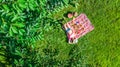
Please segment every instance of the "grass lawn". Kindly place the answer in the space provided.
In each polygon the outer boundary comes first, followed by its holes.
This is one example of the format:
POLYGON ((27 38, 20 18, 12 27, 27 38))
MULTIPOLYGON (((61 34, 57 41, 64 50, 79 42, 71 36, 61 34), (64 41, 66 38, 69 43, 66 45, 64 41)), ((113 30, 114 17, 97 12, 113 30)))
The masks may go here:
MULTIPOLYGON (((61 26, 57 28, 51 30, 45 33, 45 40, 43 41, 39 41, 35 44, 37 44, 37 48, 40 48, 40 54, 42 54, 42 50, 47 47, 48 48, 53 52, 57 51, 58 52, 56 55, 52 55, 51 57, 56 59, 56 60, 65 62, 66 61, 70 60, 72 62, 68 63, 70 66, 75 65, 79 67, 119 67, 120 65, 120 40, 120 19, 120 1, 118 0, 83 0, 85 1, 79 0, 81 1, 77 2, 79 5, 78 4, 76 8, 65 7, 67 8, 60 11, 54 15, 52 16, 56 19, 58 19, 62 17, 58 15, 64 15, 62 14, 68 11, 72 11, 70 10, 72 9, 76 11, 80 14, 81 13, 85 13, 91 21, 95 28, 93 31, 84 36, 80 38, 78 43, 76 44, 71 44, 71 45, 67 43, 67 40, 65 32, 62 30, 61 26), (76 64, 72 63, 75 62, 76 62, 76 64)), ((63 66, 65 65, 63 64, 62 64, 63 66)))
MULTIPOLYGON (((46 65, 50 64, 50 66, 51 67, 120 67, 120 0, 76 0, 75 2, 74 0, 75 7, 74 7, 70 5, 60 10, 54 14, 48 14, 48 17, 54 18, 56 20, 64 19, 65 20, 61 21, 63 24, 66 23, 71 20, 63 16, 66 12, 70 11, 74 11, 80 13, 78 14, 84 13, 87 15, 93 25, 94 25, 95 29, 79 39, 77 44, 69 44, 67 41, 66 33, 65 32, 62 28, 62 26, 58 23, 52 23, 54 24, 49 31, 44 31, 44 40, 39 41, 35 42, 35 49, 37 52, 38 50, 37 55, 40 61, 39 62, 44 64, 42 65, 46 65), (40 57, 42 58, 39 58, 40 57)), ((5 57, 4 58, 5 53, 4 50, 2 51, 0 51, 0 67, 3 65, 3 67, 6 65, 8 65, 10 64, 3 64, 8 62, 5 61, 7 61, 5 57)), ((49 67, 49 66, 42 66, 45 67, 49 67)), ((37 58, 36 56, 35 58, 37 58)), ((11 66, 7 66, 9 67, 11 66)))

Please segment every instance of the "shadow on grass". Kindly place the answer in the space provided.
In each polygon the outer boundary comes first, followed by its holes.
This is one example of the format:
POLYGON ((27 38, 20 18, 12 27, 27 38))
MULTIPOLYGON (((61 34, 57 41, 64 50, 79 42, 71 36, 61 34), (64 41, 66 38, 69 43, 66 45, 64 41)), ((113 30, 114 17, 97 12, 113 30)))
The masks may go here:
MULTIPOLYGON (((68 39, 66 30, 65 30, 63 25, 65 25, 63 23, 59 23, 61 26, 62 31, 63 29, 65 36, 66 34, 65 39, 66 37, 66 42, 68 42, 68 39)), ((62 22, 64 20, 59 20, 62 22)))
POLYGON ((6 55, 2 54, 1 54, 3 52, 5 51, 0 51, 1 52, 0 54, 0 62, 0 67, 6 67, 7 63, 6 65, 6 55))
POLYGON ((7 65, 4 63, 0 62, 0 67, 5 67, 7 65))

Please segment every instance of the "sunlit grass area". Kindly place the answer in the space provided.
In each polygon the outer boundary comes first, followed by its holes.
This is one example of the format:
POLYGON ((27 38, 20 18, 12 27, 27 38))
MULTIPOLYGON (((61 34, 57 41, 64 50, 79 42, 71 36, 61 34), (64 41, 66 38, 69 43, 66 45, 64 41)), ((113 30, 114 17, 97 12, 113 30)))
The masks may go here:
MULTIPOLYGON (((95 27, 95 29, 91 32, 84 36, 80 38, 78 43, 77 44, 73 44, 71 45, 67 43, 67 40, 66 35, 62 29, 62 27, 60 27, 57 29, 53 29, 45 33, 45 38, 44 42, 38 42, 39 47, 40 46, 44 46, 45 47, 41 47, 40 50, 47 47, 49 50, 50 48, 53 53, 56 49, 57 51, 59 53, 50 57, 54 58, 59 61, 63 61, 69 62, 69 61, 71 62, 67 64, 69 65, 72 67, 72 65, 74 65, 80 67, 115 67, 119 67, 120 65, 120 52, 119 54, 120 48, 119 50, 120 46, 119 38, 120 34, 120 6, 118 1, 111 1, 113 0, 106 1, 102 1, 96 0, 98 1, 79 1, 79 6, 78 4, 77 8, 73 8, 73 9, 80 13, 85 13, 91 21, 92 23, 95 27)), ((63 13, 68 11, 72 11, 71 8, 67 8, 67 10, 63 11, 62 10, 57 14, 54 15, 54 17, 56 17, 60 15, 63 15, 63 13)), ((63 63, 61 66, 64 65, 62 66, 67 65, 63 63)), ((59 18, 61 18, 60 16, 59 18)))

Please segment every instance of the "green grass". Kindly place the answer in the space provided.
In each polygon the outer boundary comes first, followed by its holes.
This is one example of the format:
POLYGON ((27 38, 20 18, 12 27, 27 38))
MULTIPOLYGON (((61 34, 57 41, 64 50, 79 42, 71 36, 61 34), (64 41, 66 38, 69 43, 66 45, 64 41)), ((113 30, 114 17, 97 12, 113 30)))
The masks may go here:
MULTIPOLYGON (((45 39, 46 40, 37 42, 37 49, 39 45, 40 50, 41 50, 47 47, 48 48, 49 48, 54 52, 55 49, 58 50, 58 54, 57 54, 51 57, 54 58, 57 60, 62 61, 66 61, 70 59, 73 59, 77 61, 71 61, 71 67, 72 65, 72 64, 78 66, 79 67, 85 67, 89 66, 94 67, 119 67, 120 65, 120 40, 119 42, 120 38, 119 39, 120 35, 120 3, 119 5, 120 1, 118 0, 88 0, 82 1, 82 0, 78 2, 79 4, 80 5, 76 8, 74 8, 77 12, 81 13, 85 13, 91 21, 95 28, 93 31, 84 36, 80 38, 78 43, 76 44, 71 44, 71 45, 67 43, 66 35, 64 31, 63 31, 61 27, 57 28, 58 29, 53 29, 45 33, 45 39), (72 63, 76 62, 76 64, 74 64, 72 63)), ((58 15, 61 19, 60 15, 64 15, 62 14, 70 10, 70 8, 66 10, 61 10, 59 13, 54 15, 54 17, 58 17, 58 15)), ((68 64, 70 65, 69 62, 68 64)), ((64 67, 64 64, 63 65, 64 67)))
MULTIPOLYGON (((66 23, 66 21, 67 21, 71 20, 63 16, 63 14, 69 11, 75 11, 79 13, 85 13, 88 17, 93 25, 94 25, 95 29, 91 32, 84 36, 80 38, 77 44, 68 44, 66 35, 64 30, 63 30, 61 25, 56 23, 56 26, 52 26, 52 28, 50 31, 44 32, 44 39, 46 40, 37 41, 35 44, 35 49, 37 52, 38 50, 37 55, 35 58, 39 57, 39 63, 43 63, 41 64, 46 65, 50 64, 51 67, 52 67, 52 64, 55 67, 64 67, 120 67, 120 27, 120 0, 82 0, 78 0, 78 2, 75 1, 75 5, 77 3, 79 4, 76 8, 70 5, 53 14, 47 16, 53 18, 56 20, 58 20, 64 18, 64 21, 61 22, 66 23), (50 60, 52 59, 53 61, 50 60)), ((3 66, 8 65, 4 56, 5 54, 4 50, 1 50, 0 53, 0 67, 3 65, 3 66)), ((46 67, 45 65, 44 67, 46 67)), ((47 67, 49 67, 48 65, 47 67)))

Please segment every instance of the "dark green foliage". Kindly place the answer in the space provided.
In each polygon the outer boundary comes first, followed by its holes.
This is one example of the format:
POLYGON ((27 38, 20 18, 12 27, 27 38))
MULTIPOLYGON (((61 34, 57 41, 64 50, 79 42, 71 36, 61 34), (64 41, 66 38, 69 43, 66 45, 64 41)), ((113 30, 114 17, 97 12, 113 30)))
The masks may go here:
POLYGON ((54 19, 51 19, 47 18, 47 13, 51 12, 48 10, 52 10, 57 7, 55 6, 60 6, 62 4, 68 4, 62 1, 53 0, 49 1, 45 0, 12 0, 11 1, 3 0, 4 1, 0 1, 0 47, 1 51, 3 49, 2 46, 5 47, 4 50, 5 52, 6 50, 5 57, 6 55, 6 60, 8 60, 8 63, 13 66, 22 66, 26 67, 31 66, 35 66, 37 61, 38 60, 34 58, 36 53, 34 48, 35 46, 34 44, 36 41, 43 40, 43 35, 45 31, 49 31, 51 29, 50 25, 53 25, 53 22, 57 22, 52 20, 54 19), (46 8, 48 7, 53 7, 51 8, 46 8))

